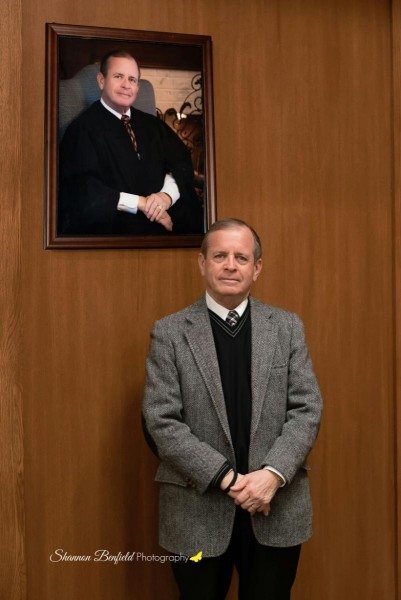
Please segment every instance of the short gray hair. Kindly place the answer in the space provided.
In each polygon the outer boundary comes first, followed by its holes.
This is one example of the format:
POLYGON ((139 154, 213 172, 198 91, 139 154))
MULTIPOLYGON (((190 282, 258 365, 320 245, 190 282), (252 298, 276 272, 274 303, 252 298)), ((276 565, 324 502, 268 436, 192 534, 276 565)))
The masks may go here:
POLYGON ((259 236, 254 229, 242 220, 234 218, 227 218, 215 222, 209 229, 206 233, 203 239, 201 247, 201 252, 205 258, 207 253, 208 247, 208 239, 211 233, 222 230, 228 229, 232 229, 240 227, 244 227, 250 230, 252 234, 254 242, 254 259, 255 261, 259 260, 262 256, 262 247, 261 242, 259 236))

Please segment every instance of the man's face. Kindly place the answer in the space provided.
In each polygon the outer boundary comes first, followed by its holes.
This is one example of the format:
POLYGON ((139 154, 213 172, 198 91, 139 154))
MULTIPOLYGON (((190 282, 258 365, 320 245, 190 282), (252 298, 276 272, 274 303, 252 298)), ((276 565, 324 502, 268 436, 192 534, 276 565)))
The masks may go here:
POLYGON ((108 67, 106 77, 102 73, 98 73, 97 80, 101 92, 101 96, 106 104, 116 111, 122 114, 134 103, 139 89, 139 71, 137 63, 134 59, 122 57, 111 57, 108 61, 108 67))
POLYGON ((208 246, 206 258, 201 253, 198 258, 201 273, 205 278, 207 291, 218 303, 230 309, 235 308, 249 293, 252 283, 257 279, 262 267, 262 260, 254 261, 254 240, 251 231, 246 227, 239 226, 211 233, 208 239, 208 246))

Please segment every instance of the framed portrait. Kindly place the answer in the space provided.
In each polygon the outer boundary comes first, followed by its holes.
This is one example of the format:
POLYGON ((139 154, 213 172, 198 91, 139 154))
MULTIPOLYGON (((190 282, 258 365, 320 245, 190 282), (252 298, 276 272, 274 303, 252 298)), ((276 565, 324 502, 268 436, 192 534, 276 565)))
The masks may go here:
POLYGON ((212 73, 212 44, 210 36, 105 28, 48 23, 46 27, 46 74, 45 191, 45 249, 191 247, 200 245, 203 235, 215 218, 215 172, 212 73))

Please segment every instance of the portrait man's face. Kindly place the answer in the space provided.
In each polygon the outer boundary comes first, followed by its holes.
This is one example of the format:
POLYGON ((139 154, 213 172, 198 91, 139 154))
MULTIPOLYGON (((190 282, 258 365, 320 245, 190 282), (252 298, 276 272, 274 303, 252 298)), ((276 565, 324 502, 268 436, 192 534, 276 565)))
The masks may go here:
POLYGON ((116 111, 122 114, 134 103, 139 89, 139 71, 137 63, 134 59, 122 57, 111 57, 108 61, 108 67, 106 77, 100 72, 97 77, 98 84, 101 91, 101 96, 106 104, 116 111))
POLYGON ((236 227, 212 232, 208 238, 208 245, 206 257, 199 255, 199 264, 200 270, 206 281, 206 289, 217 302, 229 308, 235 308, 248 294, 252 284, 257 279, 262 267, 261 259, 254 261, 254 240, 251 231, 246 227, 236 227))

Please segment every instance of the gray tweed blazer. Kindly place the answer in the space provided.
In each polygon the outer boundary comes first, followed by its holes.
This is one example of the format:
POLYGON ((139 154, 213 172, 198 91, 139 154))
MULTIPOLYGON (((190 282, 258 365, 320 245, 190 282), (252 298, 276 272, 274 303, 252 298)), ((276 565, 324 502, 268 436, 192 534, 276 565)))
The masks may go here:
MULTIPOLYGON (((230 434, 214 341, 205 299, 201 297, 196 303, 155 323, 151 336, 143 409, 146 425, 157 446, 161 461, 155 479, 160 485, 159 510, 159 540, 162 547, 174 553, 190 556, 202 550, 204 557, 221 555, 229 545, 235 514, 235 505, 230 496, 208 486, 226 459, 235 467, 235 456, 230 434)), ((249 457, 249 472, 270 464, 285 476, 287 484, 278 490, 272 502, 269 516, 258 513, 251 517, 254 533, 260 544, 285 547, 301 543, 312 535, 312 514, 306 460, 318 433, 322 401, 305 341, 302 323, 297 315, 262 303, 250 298, 252 332, 252 412, 249 457)))

